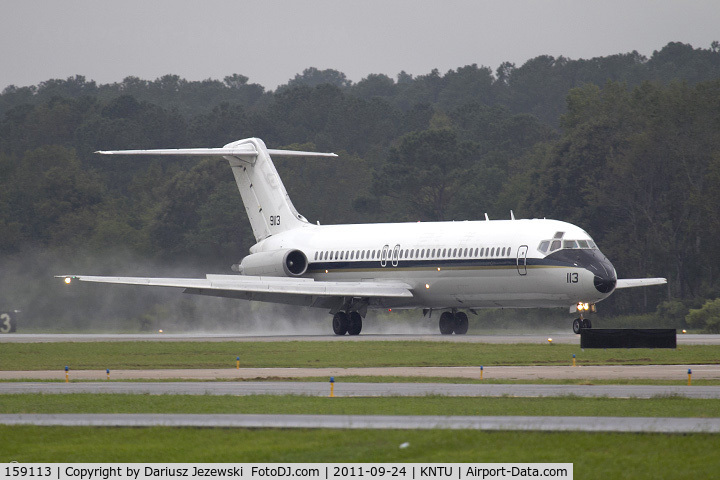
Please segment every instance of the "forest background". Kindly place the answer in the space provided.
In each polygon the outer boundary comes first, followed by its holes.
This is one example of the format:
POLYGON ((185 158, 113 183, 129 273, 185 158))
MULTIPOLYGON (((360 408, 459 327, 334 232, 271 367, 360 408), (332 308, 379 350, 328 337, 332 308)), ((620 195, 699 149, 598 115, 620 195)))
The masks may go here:
MULTIPOLYGON (((606 322, 634 326, 690 326, 717 332, 720 325, 720 280, 720 42, 706 49, 680 43, 670 43, 647 58, 635 52, 583 60, 538 56, 519 66, 505 62, 496 69, 474 65, 419 76, 372 74, 354 84, 340 71, 309 68, 272 92, 237 73, 220 80, 188 81, 170 74, 150 82, 131 76, 118 83, 99 85, 80 76, 27 87, 8 86, 0 96, 0 309, 21 309, 22 330, 75 331, 85 329, 131 331, 172 324, 179 329, 245 328, 258 323, 276 330, 275 316, 320 318, 328 330, 329 315, 279 307, 262 310, 246 302, 199 298, 153 289, 83 285, 64 286, 52 275, 77 273, 158 276, 228 273, 255 242, 227 162, 212 160, 98 157, 95 150, 212 147, 250 136, 262 138, 270 148, 334 151, 338 159, 276 159, 275 164, 297 209, 312 222, 327 224, 396 221, 471 220, 489 218, 554 218, 584 227, 614 264, 621 278, 664 276, 669 285, 618 292, 598 306, 606 322)), ((481 327, 545 325, 556 321, 569 325, 567 312, 490 312, 471 320, 481 327)))

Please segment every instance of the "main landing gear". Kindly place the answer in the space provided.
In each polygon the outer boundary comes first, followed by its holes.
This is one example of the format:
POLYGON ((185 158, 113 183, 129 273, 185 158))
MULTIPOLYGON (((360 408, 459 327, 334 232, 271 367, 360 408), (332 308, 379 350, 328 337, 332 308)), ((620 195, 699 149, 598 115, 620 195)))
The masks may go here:
POLYGON ((446 311, 441 314, 439 321, 439 325, 440 333, 444 335, 449 335, 453 333, 460 335, 466 334, 468 330, 468 317, 464 312, 446 311))
POLYGON ((336 335, 345 335, 346 333, 350 335, 359 335, 362 329, 362 316, 357 311, 347 312, 340 311, 334 314, 332 322, 333 330, 336 335))
POLYGON ((582 315, 573 321, 572 327, 575 334, 580 334, 582 329, 591 329, 592 327, 591 321, 589 319, 585 319, 582 315))

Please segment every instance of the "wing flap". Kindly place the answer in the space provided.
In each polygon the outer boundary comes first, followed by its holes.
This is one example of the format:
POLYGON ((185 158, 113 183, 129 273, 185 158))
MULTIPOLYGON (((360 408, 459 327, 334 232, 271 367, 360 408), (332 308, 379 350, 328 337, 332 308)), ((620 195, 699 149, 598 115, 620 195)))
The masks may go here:
POLYGON ((333 296, 391 298, 409 298, 413 296, 410 285, 400 282, 340 282, 316 281, 312 279, 302 278, 269 277, 230 275, 207 275, 205 279, 179 278, 120 277, 102 276, 70 275, 62 275, 55 278, 64 278, 67 284, 74 281, 183 288, 235 292, 247 292, 270 293, 293 295, 333 296))
POLYGON ((615 288, 618 289, 640 287, 666 284, 668 279, 662 278, 642 278, 640 279, 618 279, 617 283, 615 288))

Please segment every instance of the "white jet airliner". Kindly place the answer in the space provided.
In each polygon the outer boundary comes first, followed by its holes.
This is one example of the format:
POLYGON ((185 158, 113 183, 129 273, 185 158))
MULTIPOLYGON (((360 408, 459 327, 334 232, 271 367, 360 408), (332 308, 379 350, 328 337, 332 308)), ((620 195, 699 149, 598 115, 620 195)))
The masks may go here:
POLYGON ((152 150, 99 151, 106 155, 168 155, 217 156, 225 158, 230 164, 257 242, 248 255, 232 268, 236 275, 208 275, 204 278, 156 278, 62 275, 66 282, 81 281, 183 288, 185 293, 325 308, 333 315, 332 325, 335 335, 359 335, 368 309, 423 309, 425 314, 440 310, 439 329, 442 334, 466 334, 469 318, 462 310, 474 311, 479 308, 570 307, 571 313, 580 312, 572 326, 576 333, 592 324, 582 313, 595 310, 595 304, 611 295, 615 289, 667 283, 664 278, 617 279, 615 269, 586 232, 574 225, 561 221, 542 219, 516 220, 469 221, 331 225, 316 225, 307 221, 294 207, 272 161, 271 156, 311 156, 332 157, 336 154, 267 149, 262 140, 251 138, 230 143, 221 148, 152 150))

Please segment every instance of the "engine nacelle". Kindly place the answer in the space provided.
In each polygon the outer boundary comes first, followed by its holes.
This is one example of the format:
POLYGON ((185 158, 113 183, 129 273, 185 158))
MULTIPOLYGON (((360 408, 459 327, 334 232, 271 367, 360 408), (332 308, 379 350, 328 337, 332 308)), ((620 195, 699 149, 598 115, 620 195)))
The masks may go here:
POLYGON ((307 271, 308 263, 307 258, 303 252, 299 250, 289 249, 284 249, 268 252, 260 252, 252 254, 244 258, 239 265, 234 265, 233 270, 245 275, 283 276, 292 277, 297 277, 302 275, 307 271))

